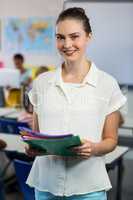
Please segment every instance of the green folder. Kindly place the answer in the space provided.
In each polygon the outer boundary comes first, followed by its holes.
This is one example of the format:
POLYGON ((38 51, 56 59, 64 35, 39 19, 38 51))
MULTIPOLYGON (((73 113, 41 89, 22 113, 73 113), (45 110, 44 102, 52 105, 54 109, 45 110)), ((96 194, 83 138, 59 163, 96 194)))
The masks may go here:
POLYGON ((70 156, 76 156, 76 153, 72 151, 71 152, 71 147, 73 147, 81 145, 81 141, 79 136, 69 136, 71 137, 67 137, 55 139, 24 139, 24 142, 28 143, 31 147, 36 149, 47 155, 53 155, 70 156))

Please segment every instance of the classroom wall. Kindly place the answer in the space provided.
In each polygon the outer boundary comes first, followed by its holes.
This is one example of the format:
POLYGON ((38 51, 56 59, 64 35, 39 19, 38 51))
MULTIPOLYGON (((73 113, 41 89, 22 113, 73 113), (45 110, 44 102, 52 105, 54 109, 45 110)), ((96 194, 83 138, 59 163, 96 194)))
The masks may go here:
POLYGON ((109 1, 84 1, 84 2, 76 0, 74 1, 70 0, 65 2, 65 8, 72 7, 80 7, 84 8, 87 15, 90 19, 90 23, 92 28, 92 34, 93 36, 92 41, 89 45, 88 52, 87 50, 87 55, 90 59, 95 61, 96 65, 105 71, 115 76, 120 84, 124 84, 133 85, 133 76, 132 78, 133 70, 133 54, 132 56, 133 48, 133 38, 132 40, 133 30, 132 22, 133 16, 133 1, 109 1))
MULTIPOLYGON (((4 20, 5 17, 13 17, 11 16, 18 17, 35 17, 35 16, 39 17, 50 16, 54 16, 56 20, 56 18, 57 16, 62 9, 63 5, 63 0, 19 0, 0 0, 0 18, 2 18, 4 20)), ((29 53, 30 54, 25 54, 26 59, 26 63, 36 65, 42 65, 46 64, 51 65, 58 65, 59 61, 59 57, 55 56, 50 56, 42 54, 42 55, 33 55, 29 53)), ((0 60, 4 60, 6 67, 12 67, 12 55, 10 55, 5 52, 0 51, 0 60)))

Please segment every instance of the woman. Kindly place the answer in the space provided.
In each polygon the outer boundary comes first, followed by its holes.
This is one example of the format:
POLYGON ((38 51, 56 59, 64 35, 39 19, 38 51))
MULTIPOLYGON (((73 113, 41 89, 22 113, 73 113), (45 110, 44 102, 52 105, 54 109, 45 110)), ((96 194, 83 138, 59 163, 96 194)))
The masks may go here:
MULTIPOLYGON (((57 48, 64 60, 64 64, 54 72, 49 72, 39 76, 34 82, 33 88, 29 94, 30 100, 34 107, 34 118, 33 129, 48 132, 48 131, 55 132, 68 132, 80 135, 82 139, 83 143, 82 145, 71 149, 78 155, 72 158, 51 155, 45 156, 38 156, 35 161, 27 181, 27 183, 35 188, 35 192, 36 200, 61 199, 75 200, 79 199, 96 200, 106 200, 106 191, 110 189, 111 185, 106 170, 103 155, 114 150, 117 144, 117 133, 119 122, 119 109, 125 104, 126 100, 122 94, 116 81, 113 77, 98 69, 93 62, 86 57, 85 53, 87 45, 91 43, 92 33, 90 23, 83 9, 79 8, 69 8, 61 13, 57 19, 56 30, 56 36, 57 48)), ((30 155, 39 155, 39 152, 29 148, 26 152, 30 155)))

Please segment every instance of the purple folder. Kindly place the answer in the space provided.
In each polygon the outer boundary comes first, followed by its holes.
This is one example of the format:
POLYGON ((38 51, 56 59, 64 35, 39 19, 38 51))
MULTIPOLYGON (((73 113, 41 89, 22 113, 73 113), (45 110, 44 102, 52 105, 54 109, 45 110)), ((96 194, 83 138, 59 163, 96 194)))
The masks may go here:
POLYGON ((48 139, 53 138, 57 139, 55 138, 59 138, 70 137, 74 135, 70 133, 58 134, 59 135, 51 134, 42 133, 35 131, 34 131, 28 128, 23 127, 19 127, 20 132, 24 132, 23 131, 27 132, 30 136, 42 138, 47 138, 48 139))

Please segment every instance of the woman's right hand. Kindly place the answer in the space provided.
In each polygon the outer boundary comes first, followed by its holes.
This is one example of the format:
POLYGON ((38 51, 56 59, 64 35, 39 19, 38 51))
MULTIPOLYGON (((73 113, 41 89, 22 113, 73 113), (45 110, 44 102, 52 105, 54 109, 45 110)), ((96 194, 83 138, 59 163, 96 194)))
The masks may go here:
POLYGON ((33 122, 33 114, 27 113, 29 112, 23 111, 25 112, 21 112, 19 115, 17 120, 20 122, 25 122, 30 126, 28 127, 32 128, 33 122))
POLYGON ((38 150, 30 147, 31 146, 25 146, 25 150, 26 154, 30 157, 41 156, 45 155, 45 153, 38 150))

